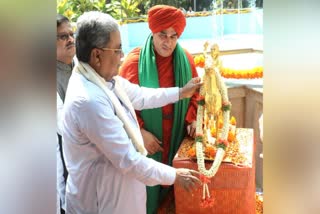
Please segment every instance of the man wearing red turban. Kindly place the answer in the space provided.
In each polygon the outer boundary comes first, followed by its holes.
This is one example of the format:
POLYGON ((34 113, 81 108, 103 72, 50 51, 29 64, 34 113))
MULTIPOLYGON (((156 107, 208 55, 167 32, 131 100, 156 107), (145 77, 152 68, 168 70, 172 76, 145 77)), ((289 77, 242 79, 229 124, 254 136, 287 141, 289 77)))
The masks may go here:
MULTIPOLYGON (((174 7, 165 5, 158 5, 151 8, 148 13, 148 21, 149 27, 152 32, 143 47, 136 48, 127 56, 120 69, 120 75, 132 82, 142 86, 155 88, 164 87, 182 86, 192 78, 197 76, 196 70, 192 55, 182 48, 177 41, 186 26, 186 20, 182 11, 174 7)), ((184 99, 174 104, 170 104, 161 108, 140 111, 136 111, 145 146, 148 152, 149 156, 158 161, 167 164, 172 165, 172 161, 186 133, 191 137, 195 137, 197 101, 197 93, 190 99, 184 99)), ((168 191, 168 189, 160 186, 147 187, 147 213, 150 214, 156 213, 159 204, 168 191)))

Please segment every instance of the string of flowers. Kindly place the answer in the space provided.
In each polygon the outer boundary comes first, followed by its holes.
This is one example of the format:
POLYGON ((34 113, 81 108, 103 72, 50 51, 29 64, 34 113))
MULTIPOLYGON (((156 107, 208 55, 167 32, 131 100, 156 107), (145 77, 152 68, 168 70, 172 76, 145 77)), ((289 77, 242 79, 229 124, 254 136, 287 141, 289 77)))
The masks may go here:
POLYGON ((245 79, 251 79, 262 78, 263 76, 263 68, 262 66, 258 66, 251 69, 239 69, 225 68, 221 68, 221 75, 225 78, 245 79))
MULTIPOLYGON (((225 78, 244 79, 253 79, 262 78, 263 76, 263 68, 262 66, 258 66, 250 69, 237 69, 222 67, 220 69, 221 76, 225 78)), ((203 55, 199 55, 194 57, 194 61, 196 66, 202 68, 204 68, 205 64, 205 59, 203 55)))
MULTIPOLYGON (((201 205, 202 207, 212 206, 213 200, 210 196, 208 185, 210 178, 214 176, 218 170, 220 166, 225 154, 225 150, 228 145, 229 120, 231 105, 229 101, 226 87, 222 79, 218 68, 213 64, 207 62, 205 70, 204 82, 211 81, 210 75, 214 75, 216 78, 217 87, 221 95, 222 103, 221 109, 223 113, 223 125, 220 136, 217 135, 217 139, 216 144, 217 150, 214 161, 212 165, 208 171, 205 167, 204 153, 203 149, 206 139, 207 130, 203 131, 203 124, 207 125, 205 120, 204 122, 206 107, 212 105, 209 100, 205 100, 206 91, 203 85, 200 89, 200 97, 198 103, 197 115, 196 138, 195 137, 196 145, 196 152, 198 168, 201 174, 200 178, 203 184, 203 193, 201 205), (205 78, 208 77, 208 79, 205 78)), ((213 46, 212 51, 212 56, 213 61, 216 56, 214 56, 215 47, 217 50, 217 46, 213 46)), ((207 48, 208 44, 205 44, 205 49, 207 48)), ((210 84, 210 89, 212 89, 210 84)))
POLYGON ((203 146, 203 127, 202 127, 204 115, 204 91, 203 87, 200 88, 200 99, 198 103, 197 117, 196 138, 196 149, 197 161, 198 167, 200 172, 206 176, 211 178, 215 175, 220 165, 225 153, 225 149, 228 143, 227 139, 229 130, 229 121, 230 109, 231 105, 228 99, 227 92, 227 88, 226 90, 225 84, 221 84, 220 73, 215 68, 215 76, 216 74, 219 89, 222 96, 223 123, 222 131, 219 139, 218 137, 217 144, 218 149, 217 151, 214 162, 209 170, 205 169, 204 159, 203 146))

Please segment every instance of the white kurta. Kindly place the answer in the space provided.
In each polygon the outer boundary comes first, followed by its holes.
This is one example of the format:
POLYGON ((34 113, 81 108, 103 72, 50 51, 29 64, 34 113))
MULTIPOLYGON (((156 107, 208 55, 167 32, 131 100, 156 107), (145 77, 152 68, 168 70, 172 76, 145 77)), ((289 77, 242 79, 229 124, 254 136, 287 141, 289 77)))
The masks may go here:
MULTIPOLYGON (((57 170, 56 174, 57 178, 57 214, 60 213, 60 205, 65 211, 65 191, 66 187, 65 180, 63 175, 64 173, 64 169, 60 151, 58 136, 57 135, 56 155, 57 162, 56 164, 57 170)), ((57 94, 57 131, 61 136, 62 124, 63 102, 58 93, 57 94)))
MULTIPOLYGON (((174 168, 160 163, 146 157, 137 152, 127 134, 122 123, 116 115, 114 107, 103 90, 87 80, 79 73, 74 71, 69 81, 67 93, 64 105, 63 136, 64 140, 63 149, 67 168, 69 173, 66 192, 66 213, 71 214, 120 214, 133 213, 142 214, 146 213, 146 190, 145 185, 170 185, 174 183, 176 173, 174 168)), ((147 89, 133 84, 118 76, 116 81, 127 94, 132 103, 134 108, 138 110, 158 107, 178 101, 178 87, 163 89, 147 89)), ((139 127, 128 109, 124 107, 133 125, 139 132, 139 127)), ((108 83, 107 88, 112 89, 112 84, 108 83)))

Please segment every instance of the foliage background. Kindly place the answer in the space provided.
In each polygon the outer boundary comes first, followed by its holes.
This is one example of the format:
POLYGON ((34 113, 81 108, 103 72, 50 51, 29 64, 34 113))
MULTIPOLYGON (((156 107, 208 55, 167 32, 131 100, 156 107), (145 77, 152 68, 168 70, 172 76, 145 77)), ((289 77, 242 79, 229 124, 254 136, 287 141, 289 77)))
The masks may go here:
POLYGON ((190 0, 183 0, 179 1, 173 0, 115 0, 57 0, 57 12, 66 16, 72 21, 76 21, 77 19, 83 12, 95 10, 107 13, 114 17, 115 19, 120 20, 124 20, 130 18, 134 18, 145 17, 148 10, 151 7, 158 4, 162 4, 171 5, 177 7, 181 7, 188 8, 191 2, 190 0))
POLYGON ((191 6, 194 11, 202 11, 206 8, 206 11, 210 11, 214 9, 218 9, 222 6, 223 9, 238 9, 255 7, 262 8, 263 6, 263 0, 195 0, 128 0, 62 0, 56 0, 57 4, 57 12, 66 16, 73 22, 76 22, 77 18, 86 11, 90 11, 95 10, 107 13, 116 19, 122 22, 126 22, 128 20, 141 20, 145 21, 146 16, 148 9, 155 5, 163 4, 168 5, 174 6, 178 8, 183 7, 186 11, 191 6))

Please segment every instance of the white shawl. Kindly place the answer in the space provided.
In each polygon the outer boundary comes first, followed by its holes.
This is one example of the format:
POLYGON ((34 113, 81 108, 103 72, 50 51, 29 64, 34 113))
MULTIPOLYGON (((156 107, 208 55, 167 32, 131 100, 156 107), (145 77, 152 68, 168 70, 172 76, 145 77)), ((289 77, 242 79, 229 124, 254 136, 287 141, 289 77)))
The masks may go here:
POLYGON ((123 123, 126 131, 129 137, 132 141, 137 151, 146 156, 147 155, 147 151, 144 146, 143 139, 140 131, 131 126, 130 125, 129 119, 123 107, 118 100, 118 97, 124 105, 128 107, 135 120, 137 127, 139 126, 134 109, 130 100, 125 91, 123 91, 117 82, 118 77, 114 77, 115 82, 114 93, 107 87, 106 88, 106 83, 105 79, 100 76, 89 64, 79 61, 78 65, 74 69, 74 71, 78 72, 84 76, 87 80, 93 83, 102 89, 109 98, 114 106, 116 111, 116 114, 123 123))

